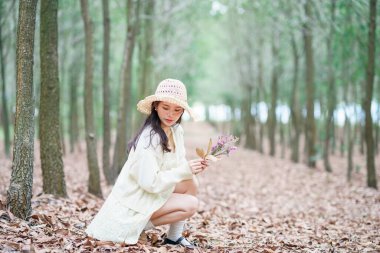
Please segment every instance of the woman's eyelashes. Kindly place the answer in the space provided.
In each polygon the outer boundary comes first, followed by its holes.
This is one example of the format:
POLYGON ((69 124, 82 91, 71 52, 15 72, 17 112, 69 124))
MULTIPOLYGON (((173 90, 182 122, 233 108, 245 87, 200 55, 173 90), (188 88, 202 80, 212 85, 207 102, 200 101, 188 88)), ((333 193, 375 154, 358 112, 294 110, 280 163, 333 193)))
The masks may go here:
MULTIPOLYGON (((181 113, 182 109, 175 109, 174 112, 176 114, 181 113)), ((170 109, 166 107, 163 107, 163 110, 166 111, 170 111, 170 109)))

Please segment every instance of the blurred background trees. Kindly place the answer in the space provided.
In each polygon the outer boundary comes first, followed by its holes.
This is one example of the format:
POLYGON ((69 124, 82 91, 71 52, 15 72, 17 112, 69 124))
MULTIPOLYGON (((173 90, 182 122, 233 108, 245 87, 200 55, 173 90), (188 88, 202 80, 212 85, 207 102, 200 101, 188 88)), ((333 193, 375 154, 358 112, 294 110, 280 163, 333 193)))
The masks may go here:
MULTIPOLYGON (((225 132, 230 132, 241 137, 242 145, 253 150, 307 164, 313 168, 319 160, 327 171, 335 171, 329 158, 330 154, 341 154, 347 158, 347 175, 348 181, 355 167, 354 154, 367 156, 368 185, 377 188, 375 158, 379 153, 380 100, 379 51, 376 47, 379 37, 379 9, 377 1, 353 0, 252 1, 248 0, 161 0, 89 1, 87 6, 89 19, 87 29, 82 21, 83 2, 70 0, 58 1, 58 48, 60 103, 60 127, 63 152, 81 152, 83 139, 91 137, 88 147, 94 148, 96 139, 102 140, 102 168, 108 183, 112 184, 127 157, 126 148, 127 140, 136 132, 144 118, 135 108, 137 101, 152 93, 160 80, 170 77, 180 79, 187 85, 190 103, 202 118, 225 132), (85 100, 89 98, 93 95, 93 103, 87 100, 88 109, 93 110, 93 116, 85 125, 85 100), (93 129, 84 128, 93 120, 93 129), (85 54, 85 45, 93 47, 85 54), (91 32, 92 42, 87 38, 91 32)), ((9 153, 11 135, 15 130, 16 94, 16 59, 18 11, 23 0, 0 1, 1 117, 0 139, 4 156, 9 153)), ((39 60, 40 40, 37 35, 34 44, 34 75, 35 117, 40 116, 41 65, 39 60)), ((94 149, 91 160, 99 160, 94 149)), ((94 192, 101 194, 97 186, 93 186, 94 192)), ((37 7, 37 20, 42 14, 37 7)), ((40 30, 38 21, 35 29, 40 30)))

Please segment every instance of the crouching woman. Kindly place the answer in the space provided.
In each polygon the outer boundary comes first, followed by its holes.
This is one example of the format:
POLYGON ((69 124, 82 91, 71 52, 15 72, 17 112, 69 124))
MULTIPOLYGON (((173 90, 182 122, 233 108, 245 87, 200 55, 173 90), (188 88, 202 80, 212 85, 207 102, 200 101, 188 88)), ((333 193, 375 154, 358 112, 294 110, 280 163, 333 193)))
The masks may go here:
POLYGON ((97 239, 132 244, 137 243, 140 234, 145 230, 162 225, 171 224, 164 242, 170 244, 175 244, 194 249, 194 245, 182 236, 185 220, 190 217, 196 212, 198 205, 198 200, 195 196, 197 192, 196 186, 193 179, 193 175, 202 172, 208 165, 207 161, 202 159, 186 160, 184 143, 183 130, 180 124, 185 109, 194 118, 193 112, 187 103, 187 95, 186 88, 182 82, 174 79, 166 79, 159 84, 154 95, 148 96, 137 104, 138 111, 148 115, 140 130, 132 140, 129 146, 130 150, 128 159, 122 169, 110 194, 86 231, 88 235, 97 239))

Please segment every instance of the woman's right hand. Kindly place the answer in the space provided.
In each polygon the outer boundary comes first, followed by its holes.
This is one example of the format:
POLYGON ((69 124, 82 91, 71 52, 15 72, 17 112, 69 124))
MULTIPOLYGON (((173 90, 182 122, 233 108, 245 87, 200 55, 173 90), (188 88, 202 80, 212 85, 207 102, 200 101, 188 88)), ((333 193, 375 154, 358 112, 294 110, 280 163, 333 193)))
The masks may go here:
POLYGON ((189 160, 188 162, 190 167, 193 174, 198 174, 208 167, 209 165, 207 160, 205 159, 198 158, 198 159, 189 160))

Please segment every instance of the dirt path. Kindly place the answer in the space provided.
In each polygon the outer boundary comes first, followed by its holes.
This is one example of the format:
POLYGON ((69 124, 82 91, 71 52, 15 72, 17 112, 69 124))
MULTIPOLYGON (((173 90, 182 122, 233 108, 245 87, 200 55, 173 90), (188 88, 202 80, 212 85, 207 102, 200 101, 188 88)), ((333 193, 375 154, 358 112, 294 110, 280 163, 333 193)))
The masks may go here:
MULTIPOLYGON (((350 252, 380 252, 380 192, 363 187, 363 174, 355 174, 353 184, 345 183, 344 168, 328 175, 321 169, 312 170, 301 164, 295 164, 285 159, 275 158, 241 148, 228 158, 213 164, 206 172, 198 176, 200 205, 198 213, 187 222, 187 236, 200 245, 199 252, 350 252)), ((166 228, 165 226, 148 233, 148 243, 128 247, 124 245, 88 240, 82 231, 104 201, 86 193, 87 174, 84 147, 81 153, 67 155, 64 159, 69 199, 55 199, 50 195, 40 194, 42 189, 41 174, 38 160, 36 158, 33 205, 33 216, 29 222, 20 221, 5 211, 0 211, 0 252, 14 252, 33 249, 37 252, 142 252, 183 252, 183 249, 159 246, 166 228)), ((201 123, 184 123, 188 159, 195 158, 195 147, 206 147, 209 137, 216 138, 217 133, 211 126, 201 123)), ((4 200, 10 177, 10 161, 0 160, 2 167, 0 171, 0 199, 4 200)), ((104 195, 107 196, 111 188, 102 181, 104 195)), ((338 165, 338 160, 332 160, 338 165)))

